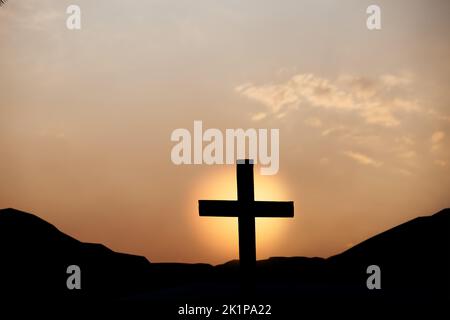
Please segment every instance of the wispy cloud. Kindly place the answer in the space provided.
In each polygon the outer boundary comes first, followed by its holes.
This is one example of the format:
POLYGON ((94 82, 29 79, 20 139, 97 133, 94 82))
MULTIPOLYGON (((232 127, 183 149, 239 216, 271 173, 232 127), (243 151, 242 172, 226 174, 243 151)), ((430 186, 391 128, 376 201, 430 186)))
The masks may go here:
POLYGON ((343 132, 348 130, 343 126, 341 126, 343 125, 339 126, 328 128, 322 131, 321 134, 322 136, 326 136, 339 132, 343 132))
POLYGON ((312 73, 302 73, 292 76, 286 80, 259 85, 248 83, 234 88, 238 94, 260 104, 260 109, 251 114, 251 121, 262 121, 268 119, 291 119, 295 112, 304 116, 301 121, 304 125, 317 131, 321 138, 334 141, 326 157, 332 160, 332 154, 342 153, 352 160, 362 165, 377 168, 382 167, 405 176, 414 176, 424 161, 434 161, 435 166, 444 167, 448 166, 444 145, 447 131, 444 127, 450 118, 430 107, 430 101, 418 94, 416 89, 420 84, 416 83, 417 78, 412 72, 398 72, 369 77, 352 74, 341 74, 333 78, 320 76, 312 73), (434 132, 431 136, 410 130, 411 126, 425 121, 435 123, 440 122, 441 129, 434 132), (372 150, 378 150, 377 158, 355 151, 366 147, 370 146, 372 150), (434 158, 430 160, 424 152, 428 148, 432 150, 434 158))
MULTIPOLYGON (((422 109, 417 102, 401 95, 400 91, 411 84, 415 78, 409 73, 396 75, 392 74, 385 74, 375 78, 362 77, 346 74, 339 76, 336 80, 332 80, 312 74, 299 74, 292 77, 284 83, 259 85, 247 84, 236 87, 236 92, 248 98, 259 102, 266 107, 265 115, 276 115, 286 112, 294 106, 307 105, 329 110, 333 110, 359 114, 367 123, 389 127, 398 126, 401 122, 397 114, 403 112, 417 112, 422 109)), ((262 119, 261 115, 252 119, 256 121, 262 119)))
POLYGON ((0 30, 3 28, 25 28, 23 29, 38 31, 51 29, 55 31, 64 30, 63 28, 59 29, 52 29, 54 27, 55 23, 61 23, 64 27, 65 16, 66 18, 65 10, 59 8, 55 8, 55 2, 50 0, 43 0, 38 3, 33 2, 15 1, 8 4, 7 8, 0 11, 0 22, 2 22, 0 30))
POLYGON ((251 119, 254 121, 258 121, 263 119, 267 117, 267 114, 263 112, 259 112, 257 113, 252 115, 251 119))
POLYGON ((443 141, 445 137, 445 133, 442 131, 437 131, 433 133, 431 137, 431 150, 435 152, 436 151, 438 151, 441 147, 443 141))
POLYGON ((446 167, 448 165, 448 161, 440 159, 434 161, 435 165, 442 167, 446 167))
POLYGON ((306 119, 305 119, 304 123, 307 125, 311 127, 318 128, 322 127, 323 123, 322 122, 319 118, 315 117, 310 117, 306 119))
POLYGON ((400 169, 395 170, 399 173, 405 176, 412 176, 413 174, 412 172, 404 168, 398 168, 400 169))
POLYGON ((433 133, 431 139, 432 143, 435 144, 439 143, 444 139, 445 135, 446 134, 442 131, 437 131, 433 133))
POLYGON ((382 166, 382 162, 374 160, 374 159, 364 154, 352 151, 345 151, 344 154, 355 161, 361 164, 366 165, 377 167, 378 167, 382 166))
POLYGON ((414 77, 413 77, 412 73, 406 72, 407 73, 399 74, 400 75, 387 74, 380 76, 380 79, 386 86, 391 87, 404 86, 408 85, 412 83, 414 77))

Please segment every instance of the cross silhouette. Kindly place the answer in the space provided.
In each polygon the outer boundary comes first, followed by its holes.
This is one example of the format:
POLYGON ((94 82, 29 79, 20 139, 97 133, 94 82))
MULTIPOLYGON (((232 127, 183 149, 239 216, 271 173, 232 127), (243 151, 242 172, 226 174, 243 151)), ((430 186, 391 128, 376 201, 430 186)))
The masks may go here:
POLYGON ((251 275, 256 265, 255 217, 294 217, 294 206, 292 201, 285 202, 265 201, 254 201, 254 187, 253 160, 237 160, 237 200, 199 200, 199 216, 238 217, 239 251, 240 268, 243 273, 251 275))

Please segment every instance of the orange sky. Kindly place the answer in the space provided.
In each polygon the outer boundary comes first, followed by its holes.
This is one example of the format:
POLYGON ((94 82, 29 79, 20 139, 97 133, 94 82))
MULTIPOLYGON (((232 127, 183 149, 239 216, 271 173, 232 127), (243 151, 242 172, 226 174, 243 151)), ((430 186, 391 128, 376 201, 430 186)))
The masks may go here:
POLYGON ((372 235, 419 215, 430 214, 450 205, 450 96, 448 92, 450 82, 449 1, 376 1, 382 7, 382 30, 367 31, 365 8, 374 1, 247 1, 134 1, 78 0, 82 13, 82 30, 70 31, 65 28, 66 8, 72 1, 43 0, 38 3, 12 0, 0 8, 0 207, 12 207, 33 212, 82 241, 103 243, 115 250, 144 255, 151 261, 173 261, 218 263, 237 258, 237 228, 235 219, 200 218, 196 209, 198 199, 235 199, 235 179, 233 166, 175 166, 170 159, 172 130, 179 128, 192 129, 194 120, 202 120, 205 128, 280 128, 280 169, 277 175, 261 177, 256 169, 256 194, 258 199, 295 201, 295 219, 268 219, 257 222, 258 258, 281 255, 326 256, 338 253, 372 235))

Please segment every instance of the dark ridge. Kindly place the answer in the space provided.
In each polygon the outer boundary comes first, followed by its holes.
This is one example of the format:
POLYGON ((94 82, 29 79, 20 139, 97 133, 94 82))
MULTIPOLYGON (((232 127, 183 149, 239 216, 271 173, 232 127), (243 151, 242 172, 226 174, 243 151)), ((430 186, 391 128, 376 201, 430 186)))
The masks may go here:
POLYGON ((68 290, 66 286, 66 280, 69 275, 66 273, 68 265, 78 265, 82 272, 82 288, 83 296, 92 296, 100 293, 107 296, 122 294, 142 287, 141 278, 150 264, 147 259, 143 257, 115 252, 101 244, 83 243, 61 232, 54 226, 35 215, 9 208, 0 210, 0 281, 1 285, 0 294, 12 297, 16 295, 22 296, 32 296, 38 293, 51 296, 59 296, 76 297, 81 294, 75 290, 68 290))
MULTIPOLYGON (((153 302, 222 302, 248 297, 249 291, 242 291, 238 259, 215 266, 206 264, 162 263, 149 263, 146 258, 124 253, 117 253, 100 244, 83 243, 63 233, 52 225, 32 214, 13 209, 0 210, 0 294, 8 299, 44 298, 61 299, 143 300, 153 302), (80 265, 82 272, 82 290, 69 291, 66 286, 66 267, 71 264, 80 265)), ((381 233, 329 259, 300 257, 275 257, 257 261, 255 290, 249 293, 257 301, 302 301, 306 303, 341 301, 385 301, 399 303, 414 303, 432 301, 449 301, 450 245, 450 209, 445 209, 433 215, 417 218, 381 233), (369 291, 366 285, 368 265, 378 265, 381 269, 381 290, 369 291)))

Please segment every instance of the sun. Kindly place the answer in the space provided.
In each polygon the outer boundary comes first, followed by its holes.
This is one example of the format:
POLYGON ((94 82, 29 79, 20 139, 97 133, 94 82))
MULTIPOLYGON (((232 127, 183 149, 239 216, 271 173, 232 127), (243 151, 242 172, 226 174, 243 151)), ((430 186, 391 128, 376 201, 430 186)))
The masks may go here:
MULTIPOLYGON (((236 168, 233 166, 214 166, 210 172, 198 180, 189 197, 189 220, 194 228, 194 232, 206 252, 208 257, 212 257, 213 262, 224 262, 229 260, 238 258, 238 231, 237 218, 217 217, 199 217, 197 204, 199 199, 212 200, 234 200, 237 198, 236 183, 236 168)), ((279 244, 279 239, 291 219, 281 218, 256 218, 256 235, 257 259, 267 258, 274 255, 279 244)), ((259 168, 255 165, 255 200, 259 200, 282 201, 289 200, 289 195, 279 175, 265 176, 259 175, 259 168)))

